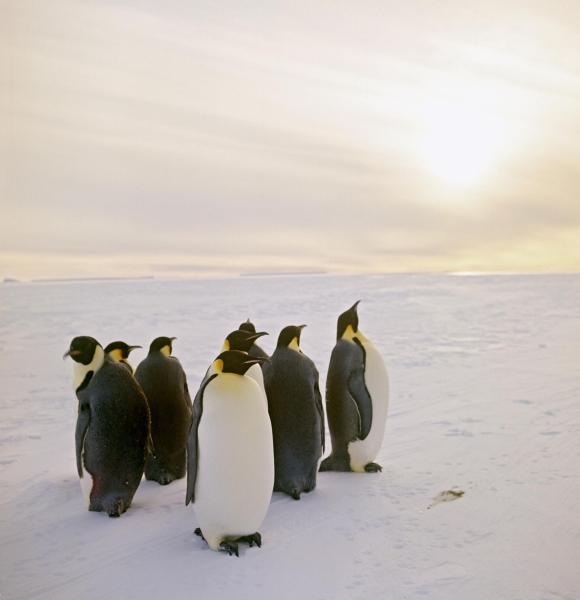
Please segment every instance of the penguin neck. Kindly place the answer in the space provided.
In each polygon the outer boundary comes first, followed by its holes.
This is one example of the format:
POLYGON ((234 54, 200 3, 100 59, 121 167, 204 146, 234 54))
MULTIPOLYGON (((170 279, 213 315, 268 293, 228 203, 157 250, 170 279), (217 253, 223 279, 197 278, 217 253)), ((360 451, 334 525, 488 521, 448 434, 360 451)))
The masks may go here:
POLYGON ((355 333, 351 325, 349 325, 346 329, 341 338, 342 339, 349 341, 354 343, 354 338, 356 338, 362 343, 370 343, 370 341, 359 329, 355 333))
POLYGON ((295 336, 287 347, 297 352, 302 353, 298 343, 298 338, 296 337, 295 336))
POLYGON ((103 365, 105 360, 105 356, 103 348, 99 345, 97 345, 93 358, 89 364, 85 365, 81 363, 74 362, 73 365, 74 370, 73 383, 73 390, 76 392, 78 388, 82 385, 88 373, 92 371, 94 376, 103 365))

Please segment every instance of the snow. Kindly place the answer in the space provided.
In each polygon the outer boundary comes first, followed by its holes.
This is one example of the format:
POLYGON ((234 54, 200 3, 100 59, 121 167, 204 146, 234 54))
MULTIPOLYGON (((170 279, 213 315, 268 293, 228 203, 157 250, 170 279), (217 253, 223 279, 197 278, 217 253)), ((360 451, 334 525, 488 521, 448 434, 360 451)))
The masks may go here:
POLYGON ((528 276, 377 275, 373 276, 313 276, 184 281, 59 282, 0 286, 0 593, 3 598, 150 598, 355 599, 360 598, 575 599, 579 597, 580 503, 580 275, 528 276), (307 323, 300 345, 320 368, 322 389, 335 334, 336 317, 360 298, 360 329, 372 340, 387 362, 391 385, 390 411, 383 446, 377 460, 384 468, 380 474, 320 473, 316 490, 297 501, 276 492, 262 527, 263 548, 241 547, 240 559, 212 551, 192 532, 197 525, 192 507, 184 507, 185 479, 164 487, 143 481, 128 512, 117 520, 86 510, 75 469, 72 364, 61 358, 74 335, 92 335, 104 344, 117 339, 146 348, 131 353, 135 363, 142 359, 151 340, 159 335, 176 336, 173 353, 181 359, 193 391, 228 333, 250 316, 257 328, 271 333, 259 343, 270 352, 283 325, 307 323), (450 490, 465 493, 449 502, 435 500, 450 490))

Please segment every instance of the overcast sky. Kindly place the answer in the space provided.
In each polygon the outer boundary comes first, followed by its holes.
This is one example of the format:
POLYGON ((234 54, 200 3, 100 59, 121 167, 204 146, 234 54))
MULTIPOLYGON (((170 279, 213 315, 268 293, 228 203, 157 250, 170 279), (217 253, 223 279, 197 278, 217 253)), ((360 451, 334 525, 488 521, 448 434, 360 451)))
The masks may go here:
POLYGON ((221 275, 244 272, 319 270, 336 272, 465 271, 580 271, 580 4, 576 2, 442 1, 251 1, 130 0, 82 2, 6 0, 0 3, 0 278, 221 275))

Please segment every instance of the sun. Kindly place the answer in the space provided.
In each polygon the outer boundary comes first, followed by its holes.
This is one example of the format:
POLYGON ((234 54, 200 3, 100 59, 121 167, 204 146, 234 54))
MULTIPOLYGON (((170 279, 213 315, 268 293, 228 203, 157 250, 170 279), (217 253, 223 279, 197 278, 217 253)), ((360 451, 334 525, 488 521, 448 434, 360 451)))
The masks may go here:
POLYGON ((481 180, 501 154, 502 128, 500 119, 491 114, 478 109, 452 103, 432 102, 427 105, 424 112, 426 124, 426 134, 423 145, 423 153, 426 166, 430 171, 450 184, 463 185, 473 184, 481 180))

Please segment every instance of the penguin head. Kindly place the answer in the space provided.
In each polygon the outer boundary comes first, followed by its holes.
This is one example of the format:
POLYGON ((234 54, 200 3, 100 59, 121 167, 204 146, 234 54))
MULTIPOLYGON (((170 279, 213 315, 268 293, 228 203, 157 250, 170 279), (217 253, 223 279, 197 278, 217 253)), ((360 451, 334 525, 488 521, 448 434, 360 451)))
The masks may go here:
POLYGON ((250 333, 256 333, 256 329, 254 325, 251 323, 249 318, 248 317, 247 321, 241 324, 238 329, 241 330, 246 331, 250 333))
POLYGON ((63 359, 69 356, 77 363, 84 365, 89 365, 93 360, 98 349, 102 347, 96 339, 88 336, 78 336, 73 339, 67 352, 63 355, 63 359))
POLYGON ((111 356, 115 361, 127 360, 131 351, 138 348, 141 348, 141 346, 131 346, 121 341, 116 341, 107 345, 104 350, 107 355, 111 356))
POLYGON ((245 330, 235 330, 227 336, 224 342, 223 351, 232 350, 237 350, 245 352, 249 352, 255 340, 265 335, 269 335, 265 332, 251 333, 245 330))
POLYGON ((301 325, 299 326, 287 326, 281 331, 279 335, 277 344, 277 348, 288 347, 295 350, 300 351, 299 345, 300 341, 300 336, 302 331, 307 325, 301 325))
POLYGON ((266 357, 256 357, 250 356, 246 353, 238 350, 230 350, 221 353, 215 360, 210 370, 216 373, 232 373, 244 376, 248 369, 255 364, 260 364, 266 362, 271 362, 266 357))
POLYGON ((167 356, 170 356, 172 351, 172 342, 178 338, 174 337, 157 337, 151 344, 149 350, 149 355, 153 352, 161 352, 167 356))
POLYGON ((357 309, 360 299, 349 309, 340 315, 338 319, 337 326, 337 340, 341 339, 345 334, 350 326, 352 333, 358 333, 358 318, 357 309))

